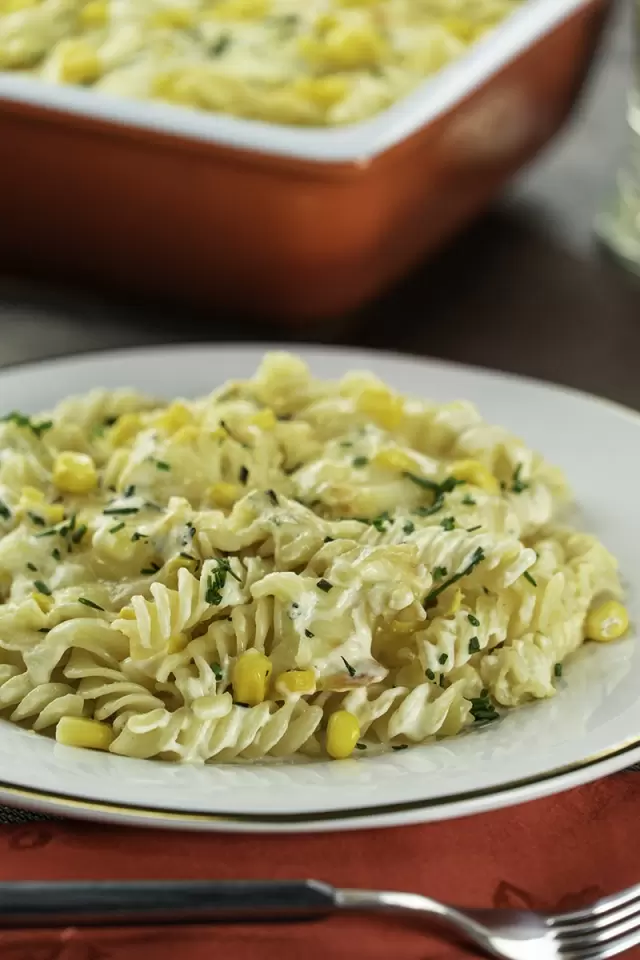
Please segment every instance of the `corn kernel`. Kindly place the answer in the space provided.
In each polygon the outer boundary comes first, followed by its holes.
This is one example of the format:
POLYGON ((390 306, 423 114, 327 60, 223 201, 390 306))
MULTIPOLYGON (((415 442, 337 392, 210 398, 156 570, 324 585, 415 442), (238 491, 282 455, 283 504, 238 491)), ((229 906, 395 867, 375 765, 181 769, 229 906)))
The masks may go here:
POLYGON ((59 490, 66 493, 79 494, 88 493, 97 487, 98 477, 93 459, 89 455, 72 452, 62 452, 56 458, 53 468, 53 482, 59 490))
POLYGON ((329 30, 321 39, 309 35, 301 37, 299 43, 299 51, 312 65, 323 69, 346 70, 376 66, 386 57, 388 50, 387 45, 382 35, 371 26, 349 26, 339 25, 329 30))
POLYGON ((230 508, 242 497, 244 490, 240 485, 226 482, 219 482, 210 486, 207 492, 207 497, 216 505, 225 508, 230 508))
POLYGON ((27 485, 22 488, 22 495, 21 500, 30 501, 33 503, 39 503, 44 502, 45 496, 43 492, 34 487, 27 485))
POLYGON ((497 494, 500 488, 497 480, 487 467, 479 461, 471 460, 464 460, 456 461, 449 467, 449 472, 455 479, 469 483, 482 489, 489 494, 497 494))
POLYGON ((259 704, 266 699, 267 685, 271 669, 271 663, 267 656, 252 648, 240 656, 234 664, 232 675, 232 684, 234 701, 252 706, 259 704))
POLYGON ((253 415, 250 419, 251 424, 264 430, 271 430, 276 426, 277 420, 273 410, 269 408, 266 408, 253 415))
POLYGON ((619 601, 607 601, 594 609, 587 615, 585 634, 588 639, 600 642, 608 642, 619 638, 627 631, 629 624, 629 617, 626 609, 619 601))
POLYGON ((402 419, 403 413, 403 402, 401 398, 393 395, 390 391, 383 387, 367 387, 359 395, 356 405, 358 410, 368 416, 383 428, 390 430, 398 426, 402 419))
POLYGON ((127 413, 120 416, 109 432, 109 439, 113 446, 119 446, 124 444, 135 436, 142 429, 142 420, 139 414, 133 413, 127 413))
POLYGON ((349 84, 345 78, 336 76, 325 76, 323 77, 299 77, 294 84, 295 92, 321 109, 328 109, 344 99, 349 89, 349 84))
POLYGON ((186 646, 188 642, 188 637, 182 633, 177 633, 169 637, 167 648, 167 652, 170 654, 181 652, 186 646))
POLYGON ((182 403, 176 401, 168 406, 164 411, 153 418, 152 424, 162 429, 171 436, 182 428, 192 426, 194 418, 190 410, 182 403))
POLYGON ((118 614, 119 619, 131 620, 136 620, 136 615, 132 607, 127 606, 127 607, 122 608, 118 614))
POLYGON ((341 710, 332 714, 329 719, 327 728, 326 745, 327 752, 333 759, 343 759, 351 755, 360 736, 360 727, 357 717, 348 711, 341 710))
POLYGON ((150 20, 150 25, 154 27, 170 29, 186 29, 194 25, 195 19, 194 11, 184 7, 168 7, 154 13, 150 20))
POLYGON ((400 472, 411 472, 415 471, 418 465, 415 459, 405 452, 397 448, 390 448, 392 449, 381 450, 374 456, 373 461, 378 466, 400 472))
POLYGON ((447 608, 443 613, 443 616, 448 617, 454 616, 457 613, 461 606, 463 597, 463 591, 458 587, 455 591, 447 608))
POLYGON ((35 514, 47 523, 51 525, 56 524, 64 519, 64 507, 60 504, 50 504, 46 502, 44 494, 39 490, 30 486, 25 486, 22 490, 20 501, 18 507, 22 516, 31 512, 35 514))
POLYGON ((79 18, 82 25, 88 28, 97 28, 103 26, 107 23, 108 15, 108 4, 107 0, 90 0, 82 9, 79 14, 79 18))
POLYGON ((300 669, 285 671, 278 676, 275 686, 277 691, 284 694, 291 694, 310 695, 316 692, 316 680, 314 671, 309 669, 305 670, 300 669))
POLYGON ((86 718, 67 716, 60 719, 56 728, 56 741, 64 745, 100 750, 107 750, 112 742, 114 737, 111 727, 107 724, 86 718))
POLYGON ((97 50, 89 43, 80 40, 74 42, 70 42, 61 55, 61 78, 63 82, 74 84, 89 84, 95 82, 103 72, 97 50))
POLYGON ((31 592, 31 598, 36 602, 43 613, 48 613, 51 609, 53 605, 53 601, 52 598, 38 591, 31 592))

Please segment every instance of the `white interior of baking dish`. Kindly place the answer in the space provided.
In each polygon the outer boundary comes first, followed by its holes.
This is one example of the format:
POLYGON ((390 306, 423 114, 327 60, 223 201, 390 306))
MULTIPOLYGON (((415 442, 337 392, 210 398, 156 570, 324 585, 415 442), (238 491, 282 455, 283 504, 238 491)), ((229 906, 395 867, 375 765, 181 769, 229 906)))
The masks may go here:
POLYGON ((467 54, 418 86, 412 93, 373 118, 340 128, 301 128, 271 124, 179 108, 156 102, 121 99, 70 86, 51 86, 29 76, 0 72, 0 99, 17 101, 84 117, 92 117, 112 123, 278 156, 329 163, 366 161, 395 145, 444 112, 578 9, 588 5, 589 0, 529 0, 490 35, 471 48, 467 54))

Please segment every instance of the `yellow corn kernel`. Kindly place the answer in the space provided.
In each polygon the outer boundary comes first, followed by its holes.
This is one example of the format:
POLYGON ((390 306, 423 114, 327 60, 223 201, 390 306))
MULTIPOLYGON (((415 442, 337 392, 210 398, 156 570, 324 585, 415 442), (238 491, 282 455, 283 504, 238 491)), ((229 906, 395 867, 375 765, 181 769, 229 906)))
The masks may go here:
POLYGON ((269 8, 269 4, 268 0, 221 0, 215 6, 205 11, 204 15, 208 18, 223 20, 244 20, 259 19, 267 15, 269 8))
POLYGON ((452 597, 447 609, 444 611, 443 616, 450 617, 455 615, 461 607, 463 597, 463 593, 461 589, 457 587, 452 597))
POLYGON ((127 606, 127 607, 122 608, 118 614, 119 619, 131 620, 136 620, 136 615, 132 607, 127 606))
POLYGON ((22 516, 31 512, 35 514, 50 525, 56 524, 64 519, 64 507, 60 504, 50 504, 46 502, 44 494, 40 491, 30 486, 25 486, 22 490, 20 501, 18 507, 22 516))
POLYGON ((53 483, 61 492, 76 494, 85 494, 96 488, 98 481, 98 477, 94 461, 89 455, 68 451, 59 454, 55 460, 53 468, 53 483))
POLYGON ((181 652, 186 646, 188 642, 188 638, 184 633, 180 633, 170 636, 167 647, 167 652, 170 654, 181 652))
POLYGON ((65 716, 60 719, 56 728, 56 741, 64 745, 100 750, 108 750, 114 738, 113 730, 108 724, 81 717, 65 716))
POLYGON ((400 472, 412 472, 416 470, 418 465, 415 459, 401 449, 395 448, 389 448, 391 449, 381 450, 374 456, 373 461, 378 466, 400 472))
POLYGON ((79 18, 82 25, 88 28, 97 28, 103 26, 107 23, 109 9, 107 0, 90 0, 82 9, 79 14, 79 18))
POLYGON ((586 622, 585 631, 586 638, 605 643, 619 638, 627 631, 629 624, 629 618, 627 610, 620 602, 611 600, 604 603, 589 612, 586 622))
POLYGON ((194 25, 195 19, 195 12, 185 7, 168 7, 158 11, 151 16, 150 25, 154 27, 170 29, 186 29, 194 25))
POLYGON ((250 418, 250 422, 252 425, 264 430, 272 430, 276 425, 277 419, 272 409, 266 408, 259 411, 250 418))
POLYGON ((243 488, 237 484, 226 482, 219 482, 208 487, 207 496, 215 505, 225 508, 230 508, 241 498, 244 492, 243 488))
POLYGON ((28 501, 35 504, 37 503, 44 502, 45 496, 43 492, 34 487, 28 485, 22 488, 22 495, 21 500, 28 501))
POLYGON ((175 434, 181 428, 193 426, 193 416, 190 410, 182 403, 176 401, 168 406, 164 411, 153 418, 152 424, 162 429, 167 433, 171 435, 175 434))
POLYGON ((321 77, 299 77, 294 84, 295 92, 321 109, 328 109, 344 99, 349 89, 348 81, 342 77, 329 75, 321 77))
POLYGON ((127 413, 120 416, 109 432, 109 439, 113 446, 119 446, 124 444, 135 436, 142 429, 142 420, 139 414, 133 413, 127 413))
POLYGON ((403 402, 401 398, 394 395, 387 388, 367 387, 359 394, 356 405, 358 410, 368 416, 380 426, 388 430, 393 429, 399 425, 403 415, 403 402))
POLYGON ((387 55, 388 49, 385 39, 378 31, 369 25, 355 26, 339 25, 329 30, 321 39, 309 35, 301 37, 298 45, 300 53, 311 65, 324 69, 347 70, 377 66, 387 55))
POLYGON ((90 44, 81 40, 76 41, 70 41, 66 48, 61 55, 60 69, 62 81, 71 84, 89 84, 95 82, 103 72, 97 50, 90 44))
POLYGON ((254 706, 264 701, 266 697, 268 680, 271 670, 271 662, 266 656, 255 649, 251 649, 240 656, 234 664, 232 675, 232 684, 234 700, 236 702, 254 706))
POLYGON ((43 613, 48 613, 51 609, 53 605, 53 601, 51 597, 38 591, 31 592, 31 598, 36 602, 43 613))
POLYGON ((489 494, 497 494, 500 488, 497 480, 487 467, 479 461, 470 459, 466 460, 455 461, 449 468, 449 472, 455 479, 469 483, 482 489, 489 494))
POLYGON ((360 727, 357 717, 348 711, 340 710, 331 715, 328 722, 326 740, 327 753, 334 759, 343 759, 351 755, 360 736, 360 727))
POLYGON ((316 692, 316 680, 314 671, 309 669, 294 670, 283 671, 277 678, 275 686, 277 691, 284 694, 291 694, 310 695, 316 692))

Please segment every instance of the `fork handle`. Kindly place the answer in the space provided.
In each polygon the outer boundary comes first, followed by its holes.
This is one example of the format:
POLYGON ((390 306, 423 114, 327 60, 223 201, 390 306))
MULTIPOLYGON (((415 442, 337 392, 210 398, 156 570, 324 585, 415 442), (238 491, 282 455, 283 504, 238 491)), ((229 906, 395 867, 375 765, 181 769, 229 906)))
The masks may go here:
POLYGON ((206 924, 235 921, 283 921, 294 922, 318 919, 335 911, 337 907, 337 893, 331 886, 312 880, 298 881, 172 881, 100 882, 36 882, 0 883, 0 927, 6 928, 83 926, 181 924, 206 924))

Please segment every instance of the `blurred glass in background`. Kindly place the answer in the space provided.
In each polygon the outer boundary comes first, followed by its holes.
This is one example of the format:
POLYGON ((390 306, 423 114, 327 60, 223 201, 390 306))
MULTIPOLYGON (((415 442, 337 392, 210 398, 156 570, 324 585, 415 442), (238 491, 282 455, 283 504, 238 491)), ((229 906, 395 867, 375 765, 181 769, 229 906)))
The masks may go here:
POLYGON ((634 7, 633 16, 634 41, 633 50, 633 77, 628 97, 627 112, 629 131, 629 143, 624 163, 618 172, 615 191, 606 208, 596 219, 595 225, 596 233, 610 251, 629 269, 640 274, 640 0, 633 0, 634 7))

